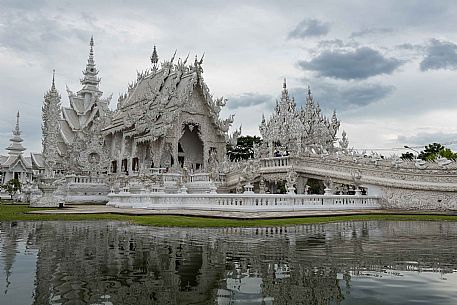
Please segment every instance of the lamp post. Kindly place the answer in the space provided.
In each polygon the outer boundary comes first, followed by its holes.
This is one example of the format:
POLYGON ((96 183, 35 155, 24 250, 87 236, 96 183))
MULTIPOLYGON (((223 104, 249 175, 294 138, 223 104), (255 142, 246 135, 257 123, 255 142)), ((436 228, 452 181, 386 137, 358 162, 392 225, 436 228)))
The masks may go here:
POLYGON ((417 153, 417 158, 419 156, 420 152, 406 145, 404 145, 404 148, 411 150, 417 153))

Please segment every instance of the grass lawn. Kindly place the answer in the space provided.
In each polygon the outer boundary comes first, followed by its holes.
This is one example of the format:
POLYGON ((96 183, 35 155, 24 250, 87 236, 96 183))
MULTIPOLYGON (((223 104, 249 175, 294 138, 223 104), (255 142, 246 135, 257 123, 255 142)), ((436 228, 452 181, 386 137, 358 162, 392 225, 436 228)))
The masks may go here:
POLYGON ((245 220, 181 216, 159 215, 136 216, 132 215, 106 214, 63 214, 55 215, 33 214, 27 214, 28 211, 40 210, 39 208, 30 208, 25 204, 16 204, 1 202, 0 207, 0 221, 38 221, 61 220, 75 221, 82 220, 113 220, 130 222, 134 224, 156 226, 196 227, 238 227, 279 226, 334 222, 344 221, 371 220, 424 220, 457 221, 457 216, 443 215, 410 215, 388 214, 354 215, 346 216, 328 216, 314 217, 292 218, 253 220, 245 220))

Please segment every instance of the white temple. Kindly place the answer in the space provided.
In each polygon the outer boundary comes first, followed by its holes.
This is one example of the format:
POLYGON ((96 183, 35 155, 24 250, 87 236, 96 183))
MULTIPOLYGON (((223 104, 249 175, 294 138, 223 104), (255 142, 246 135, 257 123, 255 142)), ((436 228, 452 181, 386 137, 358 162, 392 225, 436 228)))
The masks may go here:
MULTIPOLYGON (((340 124, 335 112, 330 120, 322 114, 319 104, 314 103, 310 88, 308 88, 308 93, 305 108, 296 109, 295 99, 289 97, 285 79, 284 78, 283 89, 280 100, 276 104, 274 111, 270 118, 267 120, 263 117, 259 128, 263 141, 263 149, 261 157, 273 157, 275 150, 282 147, 282 150, 294 155, 299 155, 305 150, 312 149, 318 152, 326 151, 331 152, 335 152, 336 137, 340 124)), ((342 148, 347 149, 347 146, 342 148)))
POLYGON ((43 193, 40 198, 31 199, 31 206, 55 206, 60 202, 84 203, 91 202, 105 202, 116 207, 137 207, 161 209, 198 209, 250 211, 293 211, 306 209, 395 208, 434 209, 457 209, 457 164, 449 160, 435 162, 401 160, 397 157, 387 158, 374 154, 369 155, 348 149, 348 140, 345 131, 338 137, 340 122, 335 113, 329 118, 323 114, 309 88, 304 107, 298 109, 294 98, 289 96, 285 80, 282 93, 271 116, 260 121, 261 144, 254 147, 254 159, 231 162, 226 158, 226 144, 235 144, 241 131, 228 134, 233 118, 221 119, 219 113, 228 100, 213 97, 203 79, 203 57, 188 64, 188 59, 175 59, 175 55, 159 64, 159 58, 155 46, 151 58, 151 68, 137 74, 137 78, 119 98, 115 110, 109 108, 111 96, 105 98, 99 88, 100 83, 94 57, 94 41, 91 37, 89 56, 81 81, 82 88, 75 93, 67 88, 69 107, 63 107, 53 79, 51 89, 45 94, 43 108, 43 156, 32 155, 30 162, 23 158, 19 126, 14 130, 9 158, 1 158, 2 170, 9 177, 22 175, 33 168, 33 162, 44 167, 39 186, 43 193), (321 180, 325 186, 324 194, 309 194, 308 179, 321 180), (10 164, 21 164, 22 168, 17 170, 10 164))
POLYGON ((21 137, 21 132, 19 124, 20 115, 18 110, 16 118, 16 124, 15 128, 12 132, 13 136, 10 140, 10 145, 5 149, 8 151, 8 155, 0 155, 0 185, 4 184, 12 179, 16 179, 23 183, 30 181, 37 176, 41 169, 43 170, 42 154, 30 153, 30 155, 24 155, 25 148, 22 144, 23 140, 21 137))

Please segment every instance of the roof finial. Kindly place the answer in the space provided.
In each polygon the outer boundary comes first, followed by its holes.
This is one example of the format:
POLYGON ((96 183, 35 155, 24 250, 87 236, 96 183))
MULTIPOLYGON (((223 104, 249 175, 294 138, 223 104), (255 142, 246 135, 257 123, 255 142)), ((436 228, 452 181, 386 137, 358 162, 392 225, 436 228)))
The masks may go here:
POLYGON ((97 78, 98 71, 95 64, 94 57, 94 41, 93 36, 92 34, 90 41, 90 47, 89 56, 85 70, 83 72, 84 77, 81 80, 81 84, 85 85, 86 86, 94 86, 91 88, 97 87, 101 79, 97 78))
POLYGON ((314 103, 313 98, 311 91, 310 85, 308 83, 308 88, 306 98, 307 109, 309 108, 307 107, 312 107, 314 103))
POLYGON ((94 43, 93 35, 92 34, 90 41, 90 48, 89 57, 89 61, 92 61, 93 63, 93 57, 94 53, 93 49, 94 43))
POLYGON ((13 130, 13 134, 15 137, 19 137, 21 134, 20 125, 19 127, 19 122, 20 114, 18 109, 16 117, 16 123, 15 130, 13 130))
MULTIPOLYGON (((52 85, 51 90, 55 90, 55 69, 53 69, 53 70, 52 85)), ((18 113, 19 115, 19 112, 18 113)))
POLYGON ((10 144, 8 148, 6 148, 9 152, 10 155, 21 155, 22 153, 25 149, 22 145, 21 142, 24 140, 19 136, 21 135, 21 131, 19 125, 19 119, 20 115, 18 110, 16 117, 16 124, 15 128, 12 133, 13 133, 13 137, 10 140, 10 144))
POLYGON ((156 47, 154 44, 153 51, 153 52, 150 58, 151 62, 154 65, 152 66, 156 66, 158 62, 158 56, 156 48, 156 47))
POLYGON ((199 65, 202 65, 203 63, 203 61, 205 54, 204 52, 199 62, 199 65))
POLYGON ((174 63, 172 62, 174 61, 177 51, 176 49, 170 61, 170 63, 174 63))
POLYGON ((186 64, 188 59, 190 55, 190 54, 189 52, 183 63, 184 66, 186 64))

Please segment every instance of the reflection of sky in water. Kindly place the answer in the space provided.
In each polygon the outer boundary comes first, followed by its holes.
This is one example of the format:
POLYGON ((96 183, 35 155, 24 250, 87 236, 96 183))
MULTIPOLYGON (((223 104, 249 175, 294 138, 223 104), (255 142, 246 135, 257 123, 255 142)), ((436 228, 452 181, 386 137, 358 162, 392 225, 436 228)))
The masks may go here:
MULTIPOLYGON (((33 249, 27 249, 26 244, 23 239, 18 239, 15 241, 16 247, 7 249, 3 247, 0 250, 0 255, 2 258, 0 262, 1 273, 0 280, 0 304, 9 305, 16 305, 32 304, 33 298, 35 276, 36 266, 37 250, 33 249)), ((4 244, 2 239, 2 241, 2 247, 4 244)))
POLYGON ((373 222, 351 222, 278 228, 236 228, 218 229, 156 228, 136 226, 115 222, 35 222, 0 223, 0 305, 49 304, 135 305, 148 304, 311 304, 454 304, 457 297, 457 223, 437 222, 373 222))
MULTIPOLYGON (((351 286, 357 289, 350 289, 347 302, 343 302, 343 304, 403 304, 407 303, 422 304, 456 304, 456 298, 452 301, 448 296, 456 296, 457 273, 444 274, 433 272, 401 271, 397 272, 387 271, 382 273, 372 272, 363 272, 351 277, 351 286)), ((344 287, 343 282, 341 286, 344 287)))

